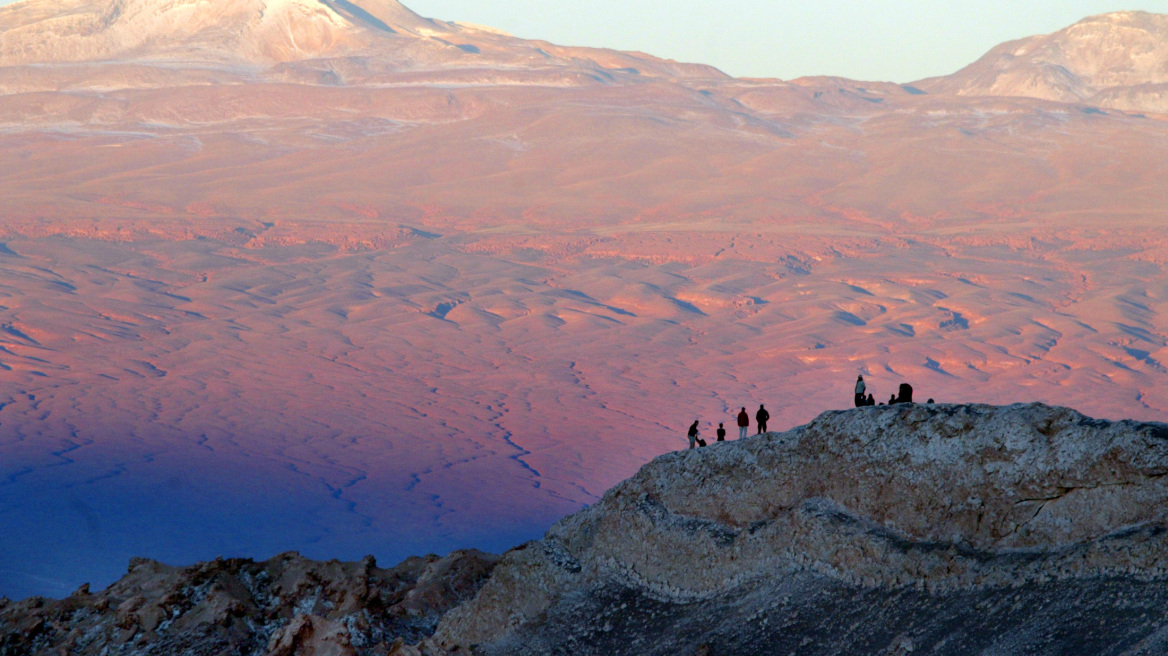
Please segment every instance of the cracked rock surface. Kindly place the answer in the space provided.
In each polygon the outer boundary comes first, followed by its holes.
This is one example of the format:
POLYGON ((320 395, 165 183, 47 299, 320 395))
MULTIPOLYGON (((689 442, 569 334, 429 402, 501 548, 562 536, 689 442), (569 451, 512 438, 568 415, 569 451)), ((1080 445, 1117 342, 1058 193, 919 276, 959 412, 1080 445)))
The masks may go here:
POLYGON ((477 598, 447 614, 430 644, 433 649, 491 654, 867 654, 916 653, 1152 654, 1168 651, 1168 425, 1094 420, 1069 409, 1020 404, 1003 407, 972 405, 897 405, 825 413, 808 425, 794 430, 660 456, 593 506, 560 522, 541 540, 507 554, 477 598))

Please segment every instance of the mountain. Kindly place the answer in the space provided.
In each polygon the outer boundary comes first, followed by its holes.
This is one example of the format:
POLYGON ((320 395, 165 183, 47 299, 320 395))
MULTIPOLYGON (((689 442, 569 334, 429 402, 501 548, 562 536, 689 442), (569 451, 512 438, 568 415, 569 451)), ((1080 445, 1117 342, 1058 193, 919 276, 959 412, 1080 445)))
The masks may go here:
POLYGON ((661 456, 588 508, 561 521, 543 538, 496 558, 471 552, 412 560, 390 570, 377 569, 369 558, 359 564, 313 563, 290 553, 263 563, 222 560, 181 569, 138 560, 124 579, 100 594, 84 589, 59 603, 37 599, 0 604, 0 654, 45 653, 68 646, 72 654, 233 653, 243 655, 446 655, 760 656, 777 653, 878 655, 999 653, 1152 655, 1168 649, 1168 425, 1093 420, 1069 409, 1030 404, 1008 406, 911 404, 829 412, 803 427, 661 456))
POLYGON ((244 0, 237 2, 208 2, 193 0, 107 0, 102 2, 27 0, 0 9, 0 62, 6 65, 32 63, 123 60, 135 58, 264 61, 284 61, 360 51, 387 39, 382 34, 412 33, 426 22, 394 2, 377 2, 355 13, 344 9, 355 5, 306 0, 244 0))
POLYGON ((929 92, 973 96, 1021 96, 1071 103, 1081 103, 1124 110, 1168 113, 1168 16, 1138 11, 1130 11, 1093 16, 1052 34, 1031 37, 998 45, 976 62, 952 75, 919 81, 913 85, 929 92))
POLYGON ((572 65, 574 60, 584 60, 585 67, 641 68, 672 73, 723 76, 711 67, 679 64, 645 56, 582 48, 568 49, 522 40, 489 28, 422 18, 394 0, 241 0, 237 1, 175 0, 102 0, 93 3, 80 0, 23 0, 0 9, 0 66, 59 64, 86 62, 145 62, 154 66, 173 67, 242 64, 257 66, 317 59, 376 58, 381 66, 455 65, 494 61, 524 66, 572 65))

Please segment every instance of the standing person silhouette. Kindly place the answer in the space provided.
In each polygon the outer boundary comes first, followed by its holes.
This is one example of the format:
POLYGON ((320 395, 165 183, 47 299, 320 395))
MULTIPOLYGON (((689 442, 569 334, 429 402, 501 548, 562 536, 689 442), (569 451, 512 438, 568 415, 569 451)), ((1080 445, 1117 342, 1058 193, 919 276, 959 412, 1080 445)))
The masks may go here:
POLYGON ((699 420, 695 420, 689 428, 687 434, 689 442, 689 449, 695 449, 698 439, 698 430, 699 420))
POLYGON ((743 406, 740 412, 737 416, 737 424, 739 428, 739 439, 745 439, 747 436, 749 424, 749 415, 743 406))
POLYGON ((854 398, 855 407, 861 407, 866 405, 866 398, 865 394, 866 390, 866 385, 863 379, 862 375, 858 375, 855 387, 854 398))
POLYGON ((769 412, 765 409, 765 405, 760 404, 760 407, 756 414, 756 418, 758 425, 758 433, 761 434, 767 432, 767 422, 770 417, 769 412))
POLYGON ((716 432, 718 442, 722 442, 725 441, 726 431, 723 426, 723 423, 719 423, 718 428, 716 432))

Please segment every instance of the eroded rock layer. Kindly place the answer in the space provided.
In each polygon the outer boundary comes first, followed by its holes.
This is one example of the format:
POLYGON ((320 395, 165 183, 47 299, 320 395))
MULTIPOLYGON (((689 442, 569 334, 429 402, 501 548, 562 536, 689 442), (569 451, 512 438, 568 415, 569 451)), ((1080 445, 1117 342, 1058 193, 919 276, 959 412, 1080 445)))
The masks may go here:
POLYGON ((638 654, 907 653, 917 646, 934 653, 1161 653, 1165 645, 1168 550, 1165 516, 1168 505, 1168 426, 1093 420, 1071 410, 1034 404, 1009 406, 905 405, 826 413, 810 424, 792 431, 663 456, 608 493, 600 503, 557 524, 544 540, 508 554, 477 599, 449 613, 436 634, 437 647, 493 654, 638 654))

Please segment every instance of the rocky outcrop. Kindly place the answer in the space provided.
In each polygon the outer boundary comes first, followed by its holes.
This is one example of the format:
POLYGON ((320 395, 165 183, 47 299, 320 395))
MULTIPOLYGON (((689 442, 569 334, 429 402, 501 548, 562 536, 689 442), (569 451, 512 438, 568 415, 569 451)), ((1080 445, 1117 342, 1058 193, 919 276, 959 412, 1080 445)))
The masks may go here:
POLYGON ((371 556, 357 563, 316 562, 290 552, 259 563, 243 559, 218 560, 186 568, 171 567, 150 560, 134 560, 126 577, 100 593, 90 593, 86 585, 67 599, 57 601, 35 598, 17 602, 0 601, 0 655, 68 654, 76 656, 129 654, 142 655, 188 655, 351 656, 402 653, 405 645, 429 637, 443 613, 474 596, 499 558, 474 551, 460 551, 445 557, 412 558, 391 569, 379 569, 371 556))
POLYGON ((0 656, 41 653, 116 654, 365 655, 763 656, 773 654, 1168 654, 1168 425, 1094 420, 1069 409, 1034 404, 1007 406, 907 404, 828 412, 802 428, 661 456, 588 508, 561 521, 543 538, 498 558, 474 552, 411 560, 391 570, 377 569, 371 558, 358 563, 314 563, 291 553, 263 563, 223 560, 183 569, 135 560, 126 578, 98 595, 83 589, 64 601, 29 600, 0 606, 0 656))
POLYGON ((1006 407, 903 405, 830 412, 799 429, 660 457, 588 509, 558 523, 543 540, 507 554, 478 597, 444 617, 433 642, 436 649, 489 654, 783 654, 972 653, 1162 653, 1168 646, 1168 425, 1094 421, 1071 410, 1030 404, 1006 407))

